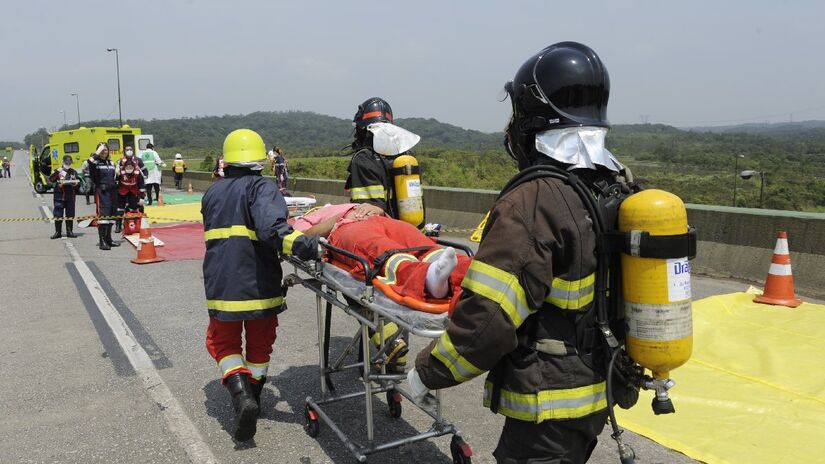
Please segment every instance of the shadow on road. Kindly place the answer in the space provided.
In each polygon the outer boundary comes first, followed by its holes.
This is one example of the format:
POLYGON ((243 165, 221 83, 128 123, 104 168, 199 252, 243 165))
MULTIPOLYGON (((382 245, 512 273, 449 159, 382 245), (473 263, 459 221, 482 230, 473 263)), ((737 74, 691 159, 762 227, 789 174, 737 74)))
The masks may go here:
MULTIPOLYGON (((289 427, 294 427, 296 432, 303 433, 305 401, 308 395, 317 400, 321 397, 317 365, 290 366, 278 375, 269 377, 261 397, 262 409, 258 434, 264 432, 265 421, 277 422, 289 427), (287 405, 279 405, 283 401, 287 405)), ((363 399, 356 398, 324 406, 324 410, 351 439, 362 444, 366 442, 366 419, 363 399)), ((414 435, 420 431, 402 417, 398 419, 390 418, 383 393, 373 397, 373 410, 376 442, 381 443, 414 435)), ((393 463, 423 462, 434 463, 451 463, 452 459, 444 453, 430 440, 383 452, 369 461, 393 463)), ((229 395, 218 379, 204 386, 206 413, 217 420, 223 429, 230 435, 234 425, 233 412, 229 395)), ((337 463, 350 463, 355 461, 353 456, 330 428, 322 423, 316 440, 330 460, 337 463)), ((332 376, 338 394, 358 391, 362 384, 356 372, 345 372, 332 376)), ((424 413, 417 410, 406 400, 403 404, 403 414, 414 415, 426 428, 433 422, 424 413)), ((345 347, 348 341, 345 337, 333 337, 331 341, 332 352, 336 353, 345 347)), ((255 447, 254 440, 246 443, 236 443, 236 449, 255 447)), ((449 442, 449 435, 435 439, 449 442)))

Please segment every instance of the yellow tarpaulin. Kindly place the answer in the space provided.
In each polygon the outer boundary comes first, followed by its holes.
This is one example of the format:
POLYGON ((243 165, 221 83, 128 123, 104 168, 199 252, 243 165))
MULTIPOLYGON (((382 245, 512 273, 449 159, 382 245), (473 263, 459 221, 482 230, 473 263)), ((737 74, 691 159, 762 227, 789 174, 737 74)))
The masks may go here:
POLYGON ((655 416, 649 407, 653 392, 643 392, 638 405, 629 411, 617 410, 619 422, 622 426, 696 459, 710 463, 802 463, 825 462, 825 326, 825 306, 806 303, 795 309, 752 303, 753 295, 738 293, 707 298, 694 303, 694 350, 690 362, 670 373, 677 385, 670 391, 676 410, 675 414, 655 416))
POLYGON ((197 203, 189 203, 173 205, 157 206, 145 206, 145 214, 150 218, 150 222, 154 224, 161 223, 167 223, 187 221, 202 221, 202 216, 200 212, 201 205, 198 201, 197 203))

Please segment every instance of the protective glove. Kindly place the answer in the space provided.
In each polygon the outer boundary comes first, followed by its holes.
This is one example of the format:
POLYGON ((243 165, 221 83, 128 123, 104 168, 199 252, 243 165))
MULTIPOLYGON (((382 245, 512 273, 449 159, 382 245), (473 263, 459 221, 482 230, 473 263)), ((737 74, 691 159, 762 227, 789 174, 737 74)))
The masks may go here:
POLYGON ((408 372, 407 379, 410 386, 410 393, 415 401, 417 403, 421 403, 426 396, 429 392, 429 390, 423 383, 416 369, 413 369, 408 372))
POLYGON ((644 369, 633 361, 626 352, 622 352, 618 357, 613 370, 619 371, 613 373, 612 384, 612 394, 614 403, 623 409, 629 409, 635 405, 639 398, 639 394, 641 379, 644 374, 644 369))

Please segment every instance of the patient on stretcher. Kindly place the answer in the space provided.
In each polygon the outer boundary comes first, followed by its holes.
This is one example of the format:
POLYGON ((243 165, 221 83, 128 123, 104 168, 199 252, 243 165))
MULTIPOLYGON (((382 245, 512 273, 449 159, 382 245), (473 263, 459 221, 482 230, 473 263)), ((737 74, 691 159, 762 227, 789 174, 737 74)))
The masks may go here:
MULTIPOLYGON (((424 302, 446 303, 447 299, 460 295, 460 286, 471 260, 468 256, 458 255, 452 247, 442 248, 410 224, 387 217, 381 209, 371 204, 327 205, 308 214, 290 221, 293 228, 307 234, 327 237, 332 246, 343 249, 366 259, 372 265, 379 256, 386 258, 376 279, 388 286, 399 295, 424 302), (411 248, 420 248, 417 250, 392 252, 411 248)), ((335 254, 331 261, 336 265, 347 270, 362 281, 365 277, 362 266, 352 259, 335 254)))

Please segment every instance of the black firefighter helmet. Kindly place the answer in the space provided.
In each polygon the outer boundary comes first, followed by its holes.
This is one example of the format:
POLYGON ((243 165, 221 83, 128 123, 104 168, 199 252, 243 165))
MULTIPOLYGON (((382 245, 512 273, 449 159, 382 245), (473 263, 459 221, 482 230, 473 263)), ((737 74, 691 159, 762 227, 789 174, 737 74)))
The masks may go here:
POLYGON ((373 97, 368 99, 358 106, 358 109, 353 119, 356 129, 365 129, 368 125, 379 122, 393 123, 393 119, 392 110, 389 104, 381 98, 377 97, 373 97))
POLYGON ((545 130, 584 126, 609 127, 607 113, 610 85, 608 71, 598 55, 590 48, 580 43, 567 41, 548 46, 527 60, 519 69, 513 79, 504 86, 512 102, 513 117, 507 129, 510 140, 508 148, 516 152, 512 154, 522 166, 521 155, 531 158, 532 144, 535 134, 545 130))

